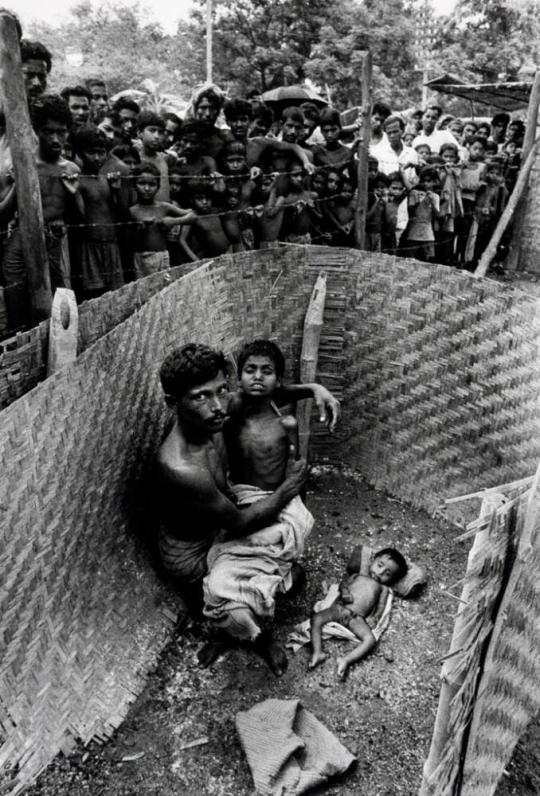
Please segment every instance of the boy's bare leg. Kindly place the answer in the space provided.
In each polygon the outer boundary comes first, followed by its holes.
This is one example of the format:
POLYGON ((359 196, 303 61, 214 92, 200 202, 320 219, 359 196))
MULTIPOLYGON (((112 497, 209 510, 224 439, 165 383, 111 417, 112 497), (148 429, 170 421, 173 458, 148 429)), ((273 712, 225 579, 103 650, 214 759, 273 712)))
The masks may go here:
POLYGON ((364 618, 356 617, 349 622, 349 628, 359 639, 361 643, 346 655, 338 658, 337 674, 342 679, 344 678, 348 668, 350 665, 364 658, 376 644, 376 639, 364 618))
POLYGON ((308 669, 312 669, 326 659, 326 654, 322 650, 322 629, 324 625, 331 621, 338 621, 342 616, 342 610, 341 612, 335 602, 332 606, 319 612, 313 614, 311 622, 311 637, 312 655, 308 665, 308 669))

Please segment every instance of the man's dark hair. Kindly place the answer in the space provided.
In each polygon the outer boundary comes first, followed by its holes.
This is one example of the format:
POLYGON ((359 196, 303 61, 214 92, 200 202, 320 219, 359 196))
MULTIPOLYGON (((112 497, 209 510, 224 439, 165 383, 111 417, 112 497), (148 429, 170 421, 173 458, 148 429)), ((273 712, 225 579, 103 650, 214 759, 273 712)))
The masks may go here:
POLYGON ((139 132, 142 132, 145 128, 150 126, 157 127, 164 131, 165 125, 163 118, 153 111, 146 110, 140 112, 137 118, 136 122, 139 132))
POLYGON ((285 367, 285 359, 280 349, 274 342, 264 339, 257 339, 244 345, 238 356, 238 372, 241 373, 246 362, 249 356, 266 356, 273 362, 277 377, 282 378, 285 367))
POLYGON ((375 102, 372 108, 371 115, 377 114, 381 116, 385 119, 391 115, 391 110, 390 106, 386 103, 379 101, 375 102))
POLYGON ((183 397, 189 390, 215 378, 221 370, 227 376, 227 364, 223 353, 207 346, 194 343, 190 343, 180 348, 176 349, 167 355, 160 368, 160 380, 165 394, 178 399, 183 397))
POLYGON ((282 111, 281 118, 281 122, 283 123, 289 119, 303 125, 305 121, 304 115, 301 110, 297 107, 293 106, 289 106, 282 111))
POLYGON ((491 122, 492 125, 497 125, 502 124, 506 127, 510 121, 510 115, 507 113, 501 112, 503 113, 497 113, 492 117, 491 122))
POLYGON ((161 173, 158 167, 153 163, 142 159, 140 163, 134 168, 133 173, 134 178, 143 174, 149 174, 157 178, 159 182, 161 177, 161 173))
POLYGON ((397 115, 389 115, 385 120, 384 124, 385 128, 393 123, 398 123, 402 132, 405 130, 405 123, 402 117, 397 115))
POLYGON ((439 119, 442 115, 443 111, 442 107, 436 104, 428 104, 424 110, 424 113, 429 110, 435 110, 437 113, 439 119))
POLYGON ((468 120, 463 123, 464 128, 466 125, 473 126, 476 131, 478 129, 478 125, 475 121, 471 120, 468 120))
POLYGON ((207 135, 207 128, 198 120, 189 118, 184 121, 179 133, 179 139, 190 136, 202 141, 207 135))
POLYGON ((21 39, 20 44, 21 62, 24 63, 30 60, 40 60, 45 62, 47 73, 50 73, 52 66, 52 56, 49 50, 44 45, 39 42, 34 41, 30 41, 26 39, 21 39))
POLYGON ((459 158, 459 151, 458 146, 454 144, 449 142, 444 144, 443 144, 440 149, 439 154, 442 156, 445 151, 450 151, 454 154, 456 158, 459 158))
POLYGON ((169 121, 170 121, 179 126, 181 126, 182 122, 181 118, 176 114, 172 112, 166 112, 161 115, 165 123, 169 121))
POLYGON ((106 89, 107 87, 104 79, 97 77, 89 77, 85 82, 86 86, 90 91, 93 86, 101 86, 106 89))
POLYGON ((73 125, 72 115, 66 102, 60 95, 52 94, 43 94, 34 100, 30 106, 30 111, 32 123, 35 130, 39 131, 45 124, 49 120, 64 124, 69 130, 73 125))
POLYGON ((97 148, 104 149, 108 152, 111 147, 111 142, 102 131, 98 130, 94 125, 86 125, 71 132, 70 141, 74 152, 80 155, 86 151, 97 148))
POLYGON ((124 109, 129 110, 133 112, 138 115, 140 112, 140 106, 133 100, 132 100, 127 97, 122 97, 116 100, 112 108, 117 114, 124 109))
POLYGON ((252 108, 251 103, 244 99, 238 98, 233 98, 225 102, 223 110, 225 118, 227 121, 235 119, 239 117, 245 117, 252 118, 252 108))
POLYGON ((90 91, 86 87, 79 85, 74 86, 69 86, 62 89, 60 93, 62 97, 67 102, 69 101, 69 97, 74 96, 81 97, 83 96, 87 98, 90 103, 92 98, 90 91))
POLYGON ((475 143, 480 143, 484 148, 485 150, 486 146, 486 142, 487 144, 486 138, 480 135, 475 135, 471 140, 469 143, 469 146, 473 146, 471 145, 475 143))
POLYGON ((274 120, 274 112, 270 107, 260 100, 253 100, 251 103, 252 109, 252 113, 251 115, 252 119, 261 119, 266 126, 270 127, 274 120))
POLYGON ((321 114, 318 108, 314 103, 310 102, 305 102, 300 105, 300 109, 303 113, 306 118, 318 125, 320 124, 320 118, 321 114))
POLYGON ((111 150, 111 154, 123 161, 125 157, 132 157, 138 165, 141 161, 140 154, 137 148, 127 144, 121 144, 116 146, 111 150))
POLYGON ((426 165, 420 169, 418 174, 420 181, 427 179, 432 179, 435 183, 439 182, 439 175, 436 168, 431 165, 426 165))
POLYGON ((392 182, 398 182, 402 184, 404 187, 404 179, 402 173, 398 171, 394 171, 387 175, 388 183, 389 186, 392 182))
POLYGON ((207 88, 199 94, 196 99, 193 106, 195 111, 203 99, 205 99, 219 111, 222 107, 224 101, 222 97, 216 90, 211 87, 207 88))
POLYGON ((384 555, 388 556, 397 566, 398 570, 395 576, 392 580, 394 584, 403 578, 408 573, 408 566, 405 558, 399 551, 394 548, 388 547, 377 551, 374 555, 374 558, 378 558, 384 555))
POLYGON ((341 118, 339 113, 340 112, 333 108, 325 108, 320 114, 319 119, 319 123, 321 128, 326 125, 336 125, 341 128, 341 118))

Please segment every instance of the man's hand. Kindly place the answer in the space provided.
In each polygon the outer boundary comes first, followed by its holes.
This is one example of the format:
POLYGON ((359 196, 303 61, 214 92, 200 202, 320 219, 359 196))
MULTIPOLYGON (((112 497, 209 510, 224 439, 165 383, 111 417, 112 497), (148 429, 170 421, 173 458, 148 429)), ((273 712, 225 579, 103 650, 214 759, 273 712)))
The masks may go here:
POLYGON ((71 174, 64 173, 60 175, 60 179, 64 187, 70 194, 75 195, 79 188, 79 174, 75 173, 71 174))
POLYGON ((339 401, 334 397, 330 391, 320 384, 313 384, 313 397, 320 414, 320 422, 326 423, 330 432, 334 431, 341 414, 341 409, 339 401))
POLYGON ((307 478, 307 462, 303 459, 296 459, 296 450, 294 445, 290 445, 289 450, 289 456, 286 471, 286 476, 282 486, 291 492, 291 498, 299 494, 304 485, 307 478))
POLYGON ((111 190, 119 191, 121 188, 121 178, 122 176, 120 172, 111 172, 106 174, 106 178, 108 183, 111 190))

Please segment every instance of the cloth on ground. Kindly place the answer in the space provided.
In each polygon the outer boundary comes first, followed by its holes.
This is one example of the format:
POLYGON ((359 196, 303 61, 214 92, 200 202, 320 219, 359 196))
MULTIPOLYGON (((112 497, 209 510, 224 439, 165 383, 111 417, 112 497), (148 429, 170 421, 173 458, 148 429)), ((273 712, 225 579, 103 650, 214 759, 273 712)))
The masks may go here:
MULTIPOLYGON (((274 523, 245 537, 232 539, 214 544, 207 555, 208 574, 203 583, 204 597, 204 614, 217 626, 234 636, 243 640, 255 640, 261 629, 258 620, 272 617, 274 613, 275 596, 278 591, 285 592, 292 586, 291 564, 303 554, 305 542, 312 528, 314 519, 299 497, 295 497, 280 512, 274 523)), ((251 485, 234 485, 232 490, 240 507, 249 505, 271 494, 251 485)))
MULTIPOLYGON (((295 653, 303 646, 310 643, 311 638, 310 634, 311 620, 307 619, 296 625, 287 638, 286 647, 295 653)), ((351 630, 339 623, 333 621, 325 624, 322 629, 322 638, 335 638, 358 643, 359 639, 351 630)), ((393 599, 392 591, 389 591, 387 600, 382 614, 376 625, 372 630, 373 634, 378 642, 389 625, 393 599)), ((331 606, 339 596, 339 583, 333 583, 328 589, 324 597, 315 604, 314 611, 319 612, 331 606)))
POLYGON ((325 782, 331 777, 345 772, 357 760, 324 725, 295 699, 291 700, 268 699, 250 709, 236 714, 236 727, 253 777, 256 793, 262 796, 293 796, 303 793, 325 782))

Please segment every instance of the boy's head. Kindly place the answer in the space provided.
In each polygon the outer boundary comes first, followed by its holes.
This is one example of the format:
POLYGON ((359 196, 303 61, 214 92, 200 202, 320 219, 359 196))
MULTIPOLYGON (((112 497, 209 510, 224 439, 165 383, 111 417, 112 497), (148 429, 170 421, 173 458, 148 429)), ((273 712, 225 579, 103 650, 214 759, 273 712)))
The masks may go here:
POLYGON ((426 161, 428 161, 432 153, 430 146, 426 143, 419 143, 414 148, 417 153, 419 157, 426 161))
POLYGON ((208 132, 208 128, 214 127, 224 102, 224 95, 217 87, 209 86, 198 93, 196 97, 193 101, 194 114, 196 119, 201 122, 208 132))
POLYGON ((381 172, 378 172, 369 183, 370 189, 378 198, 383 198, 387 190, 388 186, 388 179, 386 175, 381 172))
POLYGON ((32 104, 31 111, 32 122, 39 139, 41 157, 47 161, 55 161, 59 159, 65 146, 72 121, 71 113, 64 99, 58 95, 40 95, 32 104))
POLYGON ((298 163, 294 163, 290 168, 289 177, 289 186, 290 190, 297 193, 301 192, 304 188, 304 182, 306 174, 304 169, 302 165, 298 163))
POLYGON ((467 146, 471 141, 477 134, 478 126, 474 121, 468 121, 463 125, 462 144, 467 146))
POLYGON ((282 128, 281 126, 282 139, 287 143, 297 143, 302 133, 305 121, 303 113, 296 107, 292 106, 284 109, 281 118, 282 128))
POLYGON ((371 155, 368 155, 368 181, 373 179, 378 173, 379 166, 379 162, 377 158, 371 155))
POLYGON ((261 101, 257 100, 253 100, 251 103, 251 123, 248 133, 249 137, 266 136, 270 129, 274 121, 274 114, 271 108, 261 101))
POLYGON ((247 137, 252 115, 252 110, 251 103, 244 99, 234 98, 225 102, 224 109, 224 113, 226 121, 230 128, 232 134, 237 141, 244 141, 247 137))
POLYGON ((97 174, 106 161, 110 146, 110 142, 103 133, 94 126, 88 125, 77 129, 73 131, 70 137, 71 142, 74 153, 78 155, 82 162, 84 171, 91 174, 97 174))
POLYGON ((489 161, 498 154, 498 146, 496 142, 492 140, 487 140, 485 148, 485 159, 487 163, 489 161))
POLYGON ((97 126, 100 131, 104 133, 107 138, 115 145, 119 145, 125 142, 129 147, 131 143, 126 142, 122 135, 122 123, 120 117, 115 111, 107 110, 104 115, 101 121, 97 126))
POLYGON ((244 144, 239 141, 229 142, 224 148, 221 157, 226 175, 227 174, 244 174, 247 170, 247 165, 246 148, 244 144))
POLYGON ((388 193, 391 200, 396 200, 402 197, 405 190, 405 186, 402 174, 399 172, 394 172, 388 175, 388 193))
POLYGON ((143 150, 149 153, 156 153, 163 148, 165 129, 165 124, 163 119, 157 114, 152 111, 142 111, 137 118, 138 137, 142 141, 143 150))
POLYGON ((437 169, 432 166, 425 166, 419 170, 419 187, 426 191, 432 191, 439 186, 439 175, 437 169))
POLYGON ((138 202, 142 204, 152 204, 160 186, 160 172, 157 166, 152 163, 142 161, 139 165, 134 168, 133 173, 138 202))
POLYGON ((454 136, 458 142, 461 142, 462 137, 464 128, 463 122, 458 118, 454 118, 450 123, 448 127, 449 130, 454 136))
POLYGON ((141 160, 139 152, 135 147, 125 144, 114 147, 110 153, 116 157, 129 167, 132 174, 136 166, 140 164, 141 160))
POLYGON ((329 168, 326 174, 326 192, 330 197, 334 196, 339 193, 341 186, 341 180, 342 176, 340 171, 337 169, 329 168))
POLYGON ((346 171, 342 174, 341 193, 342 198, 346 201, 352 199, 355 189, 355 185, 353 180, 346 171))
POLYGON ((191 207, 200 215, 205 215, 211 212, 212 208, 213 192, 212 185, 204 179, 192 179, 188 180, 186 188, 187 195, 191 198, 191 207))
POLYGON ((485 166, 484 177, 489 184, 497 184, 502 182, 504 176, 505 162, 503 157, 496 155, 485 166))
POLYGON ((407 574, 408 566, 404 557, 397 549, 388 547, 378 551, 374 554, 370 569, 370 576, 383 585, 392 586, 407 574))
POLYGON ((76 86, 70 86, 61 90, 61 95, 67 103, 72 115, 73 124, 76 128, 87 124, 90 118, 91 102, 91 95, 86 87, 78 85, 76 86))
POLYGON ((169 353, 160 367, 160 378, 167 404, 177 410, 178 415, 192 430, 213 434, 221 430, 226 416, 228 399, 227 364, 223 354, 204 345, 190 343, 169 353))
POLYGON ((318 170, 311 175, 311 190, 315 192, 321 197, 325 192, 326 187, 327 183, 325 172, 318 170))
POLYGON ((133 100, 124 97, 118 99, 114 104, 112 110, 117 113, 120 119, 122 137, 128 142, 135 137, 137 130, 136 122, 140 111, 139 105, 133 100))
POLYGON ((320 113, 320 126, 321 132, 325 140, 326 144, 333 144, 338 141, 341 128, 341 121, 339 112, 332 108, 327 108, 320 113))
POLYGON ((97 77, 86 80, 86 87, 90 93, 91 97, 91 113, 92 119, 97 125, 102 119, 109 106, 108 101, 108 94, 106 85, 103 79, 97 77))
POLYGON ((442 145, 439 153, 444 163, 453 164, 457 164, 459 159, 459 154, 457 146, 451 143, 447 143, 442 145))
POLYGON ((169 167, 169 180, 170 196, 172 200, 178 200, 181 196, 183 192, 183 185, 185 181, 180 167, 176 166, 169 167))
POLYGON ((513 140, 517 142, 519 147, 522 143, 525 132, 525 126, 524 122, 518 119, 514 119, 509 123, 506 136, 507 140, 513 140))
POLYGON ((470 162, 476 162, 483 161, 485 156, 486 144, 486 140, 483 136, 477 135, 471 141, 468 145, 469 157, 470 162))
POLYGON ((505 143, 504 148, 504 152, 510 157, 516 154, 518 147, 517 142, 514 140, 510 140, 505 143))
POLYGON ((317 106, 313 103, 308 101, 301 104, 300 107, 305 119, 304 130, 302 138, 305 140, 311 136, 314 131, 321 123, 320 119, 321 115, 317 106))
POLYGON ((279 385, 284 372, 285 364, 284 357, 278 346, 271 341, 263 339, 256 339, 243 347, 238 357, 238 364, 239 384, 243 392, 253 397, 270 397, 279 385))
POLYGON ((490 135, 491 128, 489 123, 483 122, 477 125, 477 137, 481 137, 487 139, 490 135))
POLYGON ((411 146, 417 134, 416 130, 407 125, 404 132, 402 137, 403 143, 407 146, 411 146))
POLYGON ((503 141, 510 119, 510 114, 502 112, 504 113, 498 113, 493 116, 491 122, 491 134, 494 140, 498 142, 503 141))
POLYGON ((166 147, 170 149, 178 139, 181 126, 182 126, 182 121, 178 115, 172 112, 163 113, 164 129, 164 138, 166 147))

